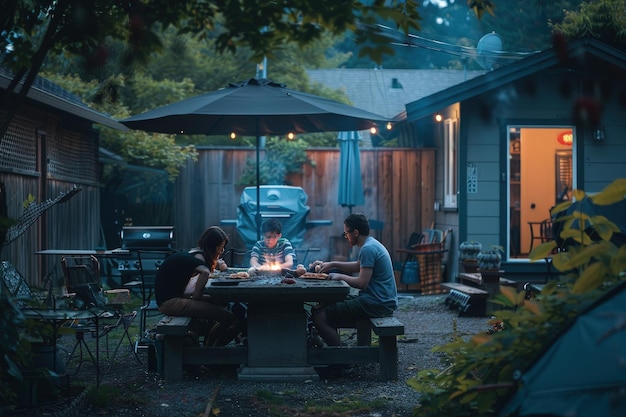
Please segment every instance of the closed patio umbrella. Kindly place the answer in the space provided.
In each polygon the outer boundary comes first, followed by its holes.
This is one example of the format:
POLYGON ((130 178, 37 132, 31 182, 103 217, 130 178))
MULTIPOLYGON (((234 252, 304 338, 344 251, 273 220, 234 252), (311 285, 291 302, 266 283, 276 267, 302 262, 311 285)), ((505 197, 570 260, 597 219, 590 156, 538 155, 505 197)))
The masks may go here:
POLYGON ((289 89, 283 85, 266 79, 250 79, 243 82, 229 84, 226 88, 180 101, 124 119, 120 122, 132 129, 163 133, 180 134, 227 135, 233 133, 243 136, 256 136, 257 188, 257 234, 260 239, 260 214, 259 210, 260 194, 259 161, 260 137, 268 135, 283 135, 290 133, 331 132, 365 130, 388 121, 386 117, 374 114, 358 108, 325 98, 289 89))
POLYGON ((360 161, 359 142, 361 139, 359 132, 353 131, 348 132, 339 132, 338 137, 340 148, 339 178, 338 197, 338 202, 343 207, 348 207, 350 214, 354 206, 363 205, 364 201, 360 161))

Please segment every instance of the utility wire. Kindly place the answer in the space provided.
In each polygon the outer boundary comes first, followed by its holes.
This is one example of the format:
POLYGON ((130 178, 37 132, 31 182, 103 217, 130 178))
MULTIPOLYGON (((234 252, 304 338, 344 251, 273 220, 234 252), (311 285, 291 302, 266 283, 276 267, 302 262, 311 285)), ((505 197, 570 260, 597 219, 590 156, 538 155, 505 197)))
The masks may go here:
POLYGON ((470 58, 475 58, 479 56, 492 59, 518 60, 541 52, 541 51, 520 52, 502 51, 478 50, 474 47, 462 46, 423 37, 418 35, 412 34, 405 35, 404 33, 381 24, 375 25, 377 31, 382 32, 382 36, 388 37, 391 41, 391 45, 406 47, 416 47, 450 54, 470 58))

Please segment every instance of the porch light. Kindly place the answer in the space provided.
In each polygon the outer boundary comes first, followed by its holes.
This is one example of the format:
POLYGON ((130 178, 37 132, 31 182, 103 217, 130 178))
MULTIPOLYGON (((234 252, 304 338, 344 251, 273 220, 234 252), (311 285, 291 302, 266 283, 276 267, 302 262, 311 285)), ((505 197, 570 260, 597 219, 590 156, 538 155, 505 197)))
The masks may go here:
POLYGON ((235 140, 236 139, 236 135, 235 132, 231 132, 230 134, 230 138, 231 140, 235 140))
POLYGON ((443 118, 443 117, 440 113, 436 113, 434 117, 435 121, 438 123, 442 122, 443 118))

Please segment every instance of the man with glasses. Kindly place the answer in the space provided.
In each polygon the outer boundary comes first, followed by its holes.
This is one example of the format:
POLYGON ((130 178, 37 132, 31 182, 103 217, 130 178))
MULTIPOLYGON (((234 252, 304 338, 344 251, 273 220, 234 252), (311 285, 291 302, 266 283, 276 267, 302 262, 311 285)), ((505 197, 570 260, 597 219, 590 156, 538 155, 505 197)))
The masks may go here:
POLYGON ((329 305, 316 305, 312 311, 312 317, 318 333, 329 346, 340 346, 341 342, 340 336, 337 330, 341 323, 356 323, 356 321, 373 317, 383 317, 392 316, 398 305, 397 291, 391 257, 387 249, 373 237, 369 235, 370 231, 369 222, 365 215, 358 213, 349 215, 344 221, 344 236, 351 247, 358 246, 359 252, 357 260, 345 262, 339 261, 323 262, 321 266, 320 272, 339 270, 344 273, 330 272, 329 279, 345 281, 350 286, 359 290, 358 296, 351 297, 343 301, 329 305))
POLYGON ((263 239, 255 243, 251 251, 250 267, 260 270, 271 270, 269 269, 279 270, 285 268, 289 269, 293 267, 296 261, 296 254, 294 248, 288 239, 282 237, 282 225, 280 221, 272 218, 265 221, 262 225, 262 229, 263 239))

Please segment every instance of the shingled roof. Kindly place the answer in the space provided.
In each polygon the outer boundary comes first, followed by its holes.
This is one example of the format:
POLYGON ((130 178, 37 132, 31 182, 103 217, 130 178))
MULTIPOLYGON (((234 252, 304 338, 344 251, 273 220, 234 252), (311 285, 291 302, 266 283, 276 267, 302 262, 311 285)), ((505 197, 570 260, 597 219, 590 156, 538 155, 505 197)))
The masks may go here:
MULTIPOLYGON (((37 102, 68 113, 86 120, 106 126, 114 129, 126 131, 128 128, 117 121, 109 115, 90 108, 77 96, 67 91, 51 81, 37 75, 33 84, 27 93, 27 97, 37 102)), ((7 89, 13 77, 12 72, 0 64, 0 89, 7 89)))
POLYGON ((358 69, 338 68, 336 69, 324 69, 308 70, 307 73, 312 83, 319 83, 329 88, 344 90, 354 106, 390 118, 397 116, 405 110, 405 104, 412 102, 473 78, 485 73, 485 70, 477 71, 451 70, 439 69, 435 70, 425 69, 358 69))

